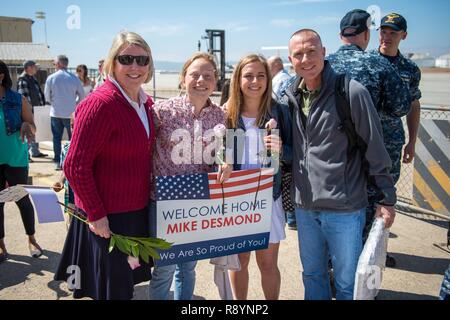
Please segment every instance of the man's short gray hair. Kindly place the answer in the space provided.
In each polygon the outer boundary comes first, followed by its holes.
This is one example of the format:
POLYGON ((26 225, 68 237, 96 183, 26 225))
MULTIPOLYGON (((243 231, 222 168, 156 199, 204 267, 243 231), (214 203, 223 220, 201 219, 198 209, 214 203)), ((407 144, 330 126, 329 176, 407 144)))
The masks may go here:
POLYGON ((306 33, 314 34, 314 35, 319 41, 322 46, 323 46, 321 37, 318 32, 312 29, 304 28, 306 29, 300 29, 293 33, 290 39, 291 39, 296 36, 301 34, 306 33))
POLYGON ((65 55, 58 55, 56 59, 57 62, 63 66, 67 67, 69 64, 69 60, 67 56, 65 55))

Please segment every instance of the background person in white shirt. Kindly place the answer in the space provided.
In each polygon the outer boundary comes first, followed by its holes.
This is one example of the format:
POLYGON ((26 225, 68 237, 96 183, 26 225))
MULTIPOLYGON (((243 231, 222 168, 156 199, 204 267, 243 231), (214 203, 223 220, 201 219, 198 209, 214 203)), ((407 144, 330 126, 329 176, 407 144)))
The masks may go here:
POLYGON ((54 62, 55 67, 57 71, 48 77, 45 86, 45 95, 46 101, 50 102, 51 106, 50 117, 51 115, 51 126, 53 137, 54 161, 56 164, 56 170, 61 170, 60 162, 61 150, 61 142, 64 130, 65 127, 70 141, 72 133, 70 126, 70 118, 72 113, 74 113, 77 102, 84 100, 85 94, 81 83, 77 76, 67 71, 69 60, 65 55, 59 55, 54 62))
POLYGON ((272 77, 272 88, 274 99, 278 98, 281 92, 281 90, 284 86, 282 85, 291 79, 291 77, 288 72, 284 69, 283 60, 278 56, 272 56, 267 60, 270 70, 272 77))

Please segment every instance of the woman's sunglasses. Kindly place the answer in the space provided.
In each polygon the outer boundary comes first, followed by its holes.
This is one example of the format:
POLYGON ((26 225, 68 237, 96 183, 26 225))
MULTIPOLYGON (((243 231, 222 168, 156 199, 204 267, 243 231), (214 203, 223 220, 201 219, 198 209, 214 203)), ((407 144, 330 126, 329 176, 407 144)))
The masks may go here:
POLYGON ((117 61, 118 60, 120 64, 125 65, 127 66, 132 65, 134 60, 136 61, 137 65, 141 66, 145 66, 149 65, 150 61, 150 57, 148 56, 142 56, 124 55, 120 55, 118 56, 117 57, 117 61))

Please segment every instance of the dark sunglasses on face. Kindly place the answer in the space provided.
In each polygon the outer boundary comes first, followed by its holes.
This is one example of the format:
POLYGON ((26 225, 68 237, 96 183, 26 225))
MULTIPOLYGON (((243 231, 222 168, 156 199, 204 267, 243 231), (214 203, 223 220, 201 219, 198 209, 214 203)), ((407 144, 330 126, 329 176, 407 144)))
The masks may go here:
POLYGON ((150 57, 148 56, 142 56, 124 55, 121 55, 117 56, 117 60, 118 60, 120 64, 128 66, 133 64, 134 59, 138 65, 141 66, 145 66, 149 65, 150 61, 150 57))

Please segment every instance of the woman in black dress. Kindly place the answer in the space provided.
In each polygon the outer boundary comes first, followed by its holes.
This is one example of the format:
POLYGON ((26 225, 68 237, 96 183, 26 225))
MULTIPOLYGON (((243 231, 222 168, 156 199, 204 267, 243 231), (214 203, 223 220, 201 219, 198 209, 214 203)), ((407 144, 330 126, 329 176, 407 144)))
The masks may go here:
POLYGON ((75 205, 86 215, 89 225, 83 223, 77 219, 73 219, 71 224, 55 279, 67 281, 76 298, 89 297, 96 299, 132 299, 134 284, 150 280, 153 262, 147 263, 130 257, 115 248, 110 254, 108 250, 111 233, 136 237, 149 237, 149 222, 147 206, 149 201, 151 172, 151 156, 154 143, 154 127, 150 113, 153 102, 142 90, 141 85, 150 81, 153 73, 153 62, 150 48, 143 38, 133 32, 121 32, 116 37, 104 65, 104 70, 108 77, 103 85, 87 97, 77 108, 73 135, 70 147, 64 163, 64 172, 75 194, 75 205))

